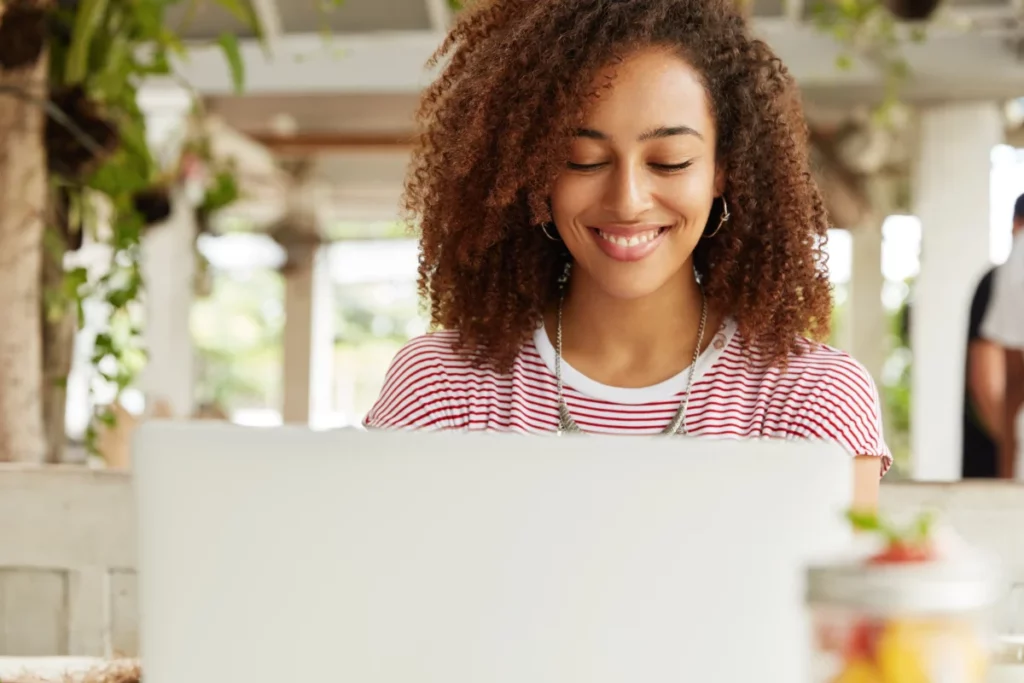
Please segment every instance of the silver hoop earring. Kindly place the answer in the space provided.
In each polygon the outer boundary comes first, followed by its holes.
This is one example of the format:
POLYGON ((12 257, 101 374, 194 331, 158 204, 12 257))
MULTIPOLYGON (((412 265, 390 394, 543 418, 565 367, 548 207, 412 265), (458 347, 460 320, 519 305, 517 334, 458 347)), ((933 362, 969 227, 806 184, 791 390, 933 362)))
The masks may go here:
POLYGON ((554 242, 559 242, 563 241, 560 238, 552 237, 548 230, 548 226, 553 224, 548 223, 544 223, 539 226, 541 230, 547 239, 554 242))
POLYGON ((714 231, 709 234, 705 234, 703 238, 711 238, 718 234, 724 224, 729 221, 731 216, 728 207, 724 194, 721 198, 722 204, 722 212, 720 216, 719 222, 714 231))

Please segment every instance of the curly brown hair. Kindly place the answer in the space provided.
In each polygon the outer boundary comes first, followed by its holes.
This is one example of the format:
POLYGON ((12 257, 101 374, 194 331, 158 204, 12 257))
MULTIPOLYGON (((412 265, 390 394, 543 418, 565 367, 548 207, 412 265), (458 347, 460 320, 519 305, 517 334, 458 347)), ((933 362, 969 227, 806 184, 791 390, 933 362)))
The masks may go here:
POLYGON ((646 46, 668 46, 702 74, 718 132, 717 156, 726 169, 725 191, 732 217, 714 237, 701 240, 693 256, 710 305, 736 318, 740 331, 780 364, 803 346, 800 336, 821 339, 829 333, 831 294, 823 248, 829 226, 823 202, 810 171, 806 126, 797 88, 786 68, 765 42, 752 38, 734 0, 480 0, 462 15, 433 59, 438 64, 447 59, 439 78, 425 91, 416 119, 423 129, 409 170, 403 207, 421 231, 420 294, 428 301, 433 325, 457 331, 460 350, 472 354, 478 362, 506 371, 558 295, 557 279, 568 255, 563 245, 547 240, 538 226, 551 220, 548 198, 554 181, 565 166, 573 137, 580 126, 599 71, 614 60, 646 46))

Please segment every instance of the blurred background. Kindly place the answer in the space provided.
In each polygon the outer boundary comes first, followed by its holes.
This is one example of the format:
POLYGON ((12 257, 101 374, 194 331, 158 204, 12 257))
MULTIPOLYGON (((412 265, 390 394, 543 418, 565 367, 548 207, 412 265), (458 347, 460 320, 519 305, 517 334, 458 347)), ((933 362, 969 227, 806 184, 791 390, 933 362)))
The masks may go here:
MULTIPOLYGON (((218 416, 243 424, 308 423, 318 429, 358 424, 378 391, 389 359, 403 342, 426 329, 416 294, 417 246, 396 215, 418 93, 434 74, 424 66, 459 7, 448 0, 231 0, 143 2, 140 10, 99 9, 92 33, 81 31, 83 3, 8 0, 4 24, 12 37, 41 11, 52 54, 47 75, 54 105, 65 104, 86 140, 44 115, 51 205, 68 209, 42 257, 58 272, 31 295, 43 301, 52 335, 40 339, 46 352, 44 444, 31 434, 9 436, 0 453, 8 459, 82 462, 91 453, 108 462, 120 456, 98 448, 114 413, 218 416), (149 63, 124 56, 148 50, 156 53, 149 63), (130 38, 116 27, 137 24, 130 38)), ((1019 0, 828 1, 754 0, 745 5, 756 29, 775 48, 801 84, 814 147, 814 163, 835 224, 827 246, 836 302, 832 343, 852 353, 874 374, 886 406, 886 434, 897 457, 894 476, 944 480, 958 477, 966 334, 971 294, 982 274, 1009 254, 1012 201, 1024 188, 1024 15, 1019 0), (916 301, 911 329, 906 307, 916 301)), ((2 101, 15 117, 39 106, 10 93, 2 101)), ((23 30, 0 51, 33 54, 23 30)), ((3 417, 23 433, 39 422, 9 413, 3 417)), ((27 78, 8 68, 9 93, 27 78)))
MULTIPOLYGON (((0 304, 5 316, 0 335, 0 459, 25 465, 0 471, 0 499, 26 501, 44 489, 80 521, 127 504, 124 491, 67 492, 32 468, 45 463, 99 478, 128 467, 127 444, 134 424, 153 416, 200 417, 256 426, 296 423, 324 429, 358 425, 380 389, 390 358, 405 341, 427 329, 417 296, 417 245, 397 215, 418 94, 437 72, 424 69, 460 6, 447 0, 150 0, 140 3, 86 0, 0 0, 0 176, 9 180, 0 193, 0 304)), ((755 31, 773 46, 801 85, 813 146, 814 167, 834 223, 827 246, 836 302, 832 343, 854 354, 877 380, 885 410, 885 430, 897 463, 885 485, 902 480, 950 482, 960 478, 964 369, 971 299, 980 277, 1010 254, 1013 202, 1024 190, 1024 4, 1019 0, 745 0, 755 31)), ((133 651, 133 575, 128 569, 85 574, 115 600, 104 608, 103 626, 66 627, 81 607, 66 573, 0 579, 9 629, 0 628, 0 653, 133 651), (29 610, 35 631, 11 626, 15 599, 54 607, 29 610)), ((0 565, 67 567, 68 562, 32 548, 0 565)), ((96 565, 133 567, 133 545, 125 546, 96 565)), ((0 535, 0 548, 40 532, 27 527, 0 535)))

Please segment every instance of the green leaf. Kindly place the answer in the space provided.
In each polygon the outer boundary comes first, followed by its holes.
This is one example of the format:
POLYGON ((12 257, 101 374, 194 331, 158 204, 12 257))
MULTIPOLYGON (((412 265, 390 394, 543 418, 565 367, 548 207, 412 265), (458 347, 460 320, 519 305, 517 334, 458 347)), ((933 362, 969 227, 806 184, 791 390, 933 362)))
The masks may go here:
POLYGON ((82 287, 88 283, 88 272, 86 268, 82 267, 77 267, 65 273, 63 285, 65 294, 70 298, 80 298, 80 292, 82 287))
POLYGON ((102 69, 90 79, 90 90, 100 100, 104 102, 116 101, 123 94, 124 90, 129 83, 133 68, 132 52, 133 44, 121 34, 112 38, 109 42, 102 69))
POLYGON ((159 1, 147 0, 147 1, 130 3, 130 11, 132 19, 137 28, 137 33, 132 40, 137 43, 146 43, 157 40, 164 30, 164 16, 165 4, 159 1))
POLYGON ((216 174, 212 185, 207 191, 201 206, 202 210, 209 214, 224 208, 237 200, 240 194, 235 175, 229 171, 222 171, 216 174))
POLYGON ((914 534, 917 539, 926 539, 930 536, 935 520, 935 516, 930 512, 924 512, 919 516, 914 525, 914 534))
POLYGON ((76 14, 71 43, 66 59, 64 76, 66 84, 73 85, 81 83, 88 76, 90 47, 93 36, 101 24, 107 8, 108 0, 81 0, 76 14))
POLYGON ((241 93, 244 87, 245 73, 244 61, 241 55, 237 37, 231 33, 225 32, 220 35, 218 42, 224 52, 230 71, 232 80, 236 93, 241 93))
POLYGON ((108 407, 107 407, 97 414, 97 418, 100 423, 112 429, 116 424, 116 414, 108 407))
POLYGON ((850 510, 847 514, 847 518, 855 530, 863 532, 872 532, 881 534, 889 540, 899 540, 900 534, 886 524, 877 513, 854 510, 850 510))
POLYGON ((120 123, 120 132, 122 144, 127 154, 125 161, 129 165, 141 172, 144 177, 140 179, 143 183, 148 183, 153 172, 153 162, 149 146, 146 139, 145 122, 133 117, 125 117, 120 123))
POLYGON ((165 28, 161 35, 160 42, 168 51, 180 57, 184 57, 187 51, 183 41, 177 34, 165 28))
POLYGON ((885 520, 876 512, 868 512, 851 510, 845 515, 853 528, 858 531, 876 533, 882 536, 890 543, 898 543, 912 541, 925 541, 929 538, 933 526, 934 518, 932 514, 927 512, 920 514, 908 528, 898 528, 885 520))

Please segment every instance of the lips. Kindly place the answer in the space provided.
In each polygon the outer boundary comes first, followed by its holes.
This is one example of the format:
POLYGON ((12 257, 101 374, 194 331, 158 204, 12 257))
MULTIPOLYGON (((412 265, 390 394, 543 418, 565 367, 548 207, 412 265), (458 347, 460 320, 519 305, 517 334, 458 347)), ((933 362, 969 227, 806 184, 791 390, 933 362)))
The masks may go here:
POLYGON ((669 230, 669 226, 603 226, 599 228, 590 228, 590 232, 594 236, 597 246, 609 257, 619 261, 637 261, 643 259, 655 250, 660 244, 669 230))

